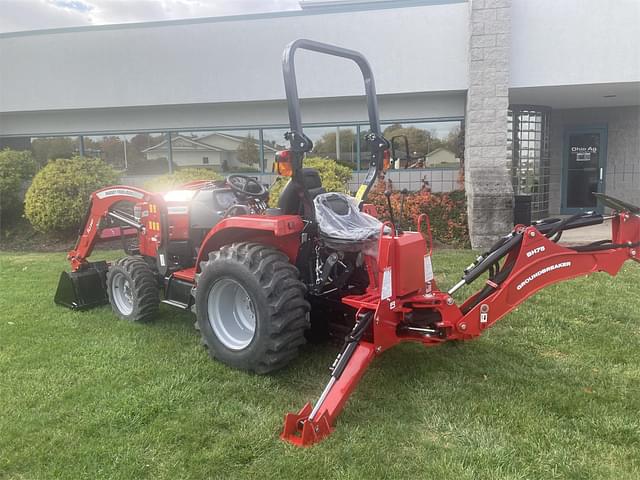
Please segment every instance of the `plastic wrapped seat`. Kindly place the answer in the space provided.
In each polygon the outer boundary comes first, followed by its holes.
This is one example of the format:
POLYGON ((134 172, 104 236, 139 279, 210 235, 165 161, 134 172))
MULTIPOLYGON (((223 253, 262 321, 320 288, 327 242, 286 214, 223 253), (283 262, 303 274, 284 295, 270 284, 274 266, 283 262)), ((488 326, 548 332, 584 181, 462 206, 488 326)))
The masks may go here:
POLYGON ((377 241, 382 227, 382 223, 378 219, 359 210, 356 199, 348 195, 341 193, 332 192, 318 195, 314 199, 315 213, 320 232, 326 244, 337 250, 373 252, 377 246, 377 241))

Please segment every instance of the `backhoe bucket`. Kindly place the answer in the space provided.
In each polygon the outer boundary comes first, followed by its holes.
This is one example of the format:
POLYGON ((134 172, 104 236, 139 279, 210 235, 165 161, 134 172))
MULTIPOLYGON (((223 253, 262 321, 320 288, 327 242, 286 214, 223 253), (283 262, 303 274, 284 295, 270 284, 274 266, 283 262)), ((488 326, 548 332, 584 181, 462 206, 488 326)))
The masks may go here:
POLYGON ((56 293, 54 299, 55 303, 75 310, 81 310, 91 308, 108 303, 106 288, 106 274, 108 267, 106 261, 88 263, 87 266, 76 272, 62 272, 59 281, 56 293))

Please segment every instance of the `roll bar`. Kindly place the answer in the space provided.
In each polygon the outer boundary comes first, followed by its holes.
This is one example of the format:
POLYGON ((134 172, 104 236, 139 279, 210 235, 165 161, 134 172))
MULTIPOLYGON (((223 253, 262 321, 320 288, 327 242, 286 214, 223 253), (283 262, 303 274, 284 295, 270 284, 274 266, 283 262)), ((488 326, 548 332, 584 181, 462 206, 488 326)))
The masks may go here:
POLYGON ((292 155, 293 180, 302 183, 299 173, 302 167, 302 161, 305 153, 311 151, 314 143, 303 133, 300 104, 297 86, 294 57, 298 49, 307 50, 353 60, 359 67, 363 77, 365 89, 370 129, 366 139, 371 151, 371 161, 367 175, 363 184, 358 191, 356 198, 363 200, 375 181, 383 165, 384 151, 389 148, 389 142, 383 137, 380 126, 378 107, 374 78, 369 64, 366 58, 359 52, 328 44, 306 39, 299 39, 288 44, 284 51, 283 58, 283 74, 288 107, 290 130, 285 137, 290 143, 292 155))

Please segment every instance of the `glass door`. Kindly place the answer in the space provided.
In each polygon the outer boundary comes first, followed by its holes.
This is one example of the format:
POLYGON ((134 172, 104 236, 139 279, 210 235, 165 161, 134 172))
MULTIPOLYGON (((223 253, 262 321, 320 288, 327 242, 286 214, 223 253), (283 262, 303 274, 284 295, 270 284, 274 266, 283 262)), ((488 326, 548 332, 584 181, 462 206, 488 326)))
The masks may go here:
POLYGON ((565 131, 564 152, 562 206, 562 213, 570 214, 585 211, 603 211, 593 192, 604 192, 604 180, 606 161, 606 128, 574 128, 565 131))

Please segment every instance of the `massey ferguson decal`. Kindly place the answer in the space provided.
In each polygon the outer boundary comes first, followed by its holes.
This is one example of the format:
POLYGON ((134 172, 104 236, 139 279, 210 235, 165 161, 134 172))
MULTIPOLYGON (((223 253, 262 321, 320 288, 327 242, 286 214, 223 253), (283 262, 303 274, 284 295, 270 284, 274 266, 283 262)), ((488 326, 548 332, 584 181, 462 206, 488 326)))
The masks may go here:
POLYGON ((115 188, 106 190, 96 193, 96 195, 99 199, 103 199, 108 197, 120 195, 133 197, 137 199, 142 199, 144 195, 143 193, 135 191, 130 189, 124 188, 115 188))
POLYGON ((544 268, 533 274, 524 280, 519 284, 518 284, 516 288, 518 291, 527 285, 532 281, 541 276, 555 270, 562 268, 568 268, 573 264, 569 261, 565 262, 561 262, 544 268))

